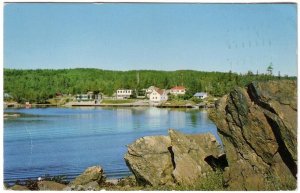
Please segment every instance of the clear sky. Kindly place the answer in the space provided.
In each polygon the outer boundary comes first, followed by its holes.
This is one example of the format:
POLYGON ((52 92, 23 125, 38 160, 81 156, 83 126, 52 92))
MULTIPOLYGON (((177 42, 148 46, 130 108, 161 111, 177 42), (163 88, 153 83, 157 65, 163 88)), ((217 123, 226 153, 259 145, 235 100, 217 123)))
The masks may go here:
POLYGON ((295 4, 138 4, 112 3, 108 4, 50 3, 9 3, 4 6, 4 68, 28 69, 47 68, 55 69, 84 67, 117 70, 145 69, 170 70, 189 69, 203 71, 216 71, 246 73, 249 69, 253 72, 265 73, 268 65, 272 63, 276 76, 279 70, 281 74, 297 75, 297 8, 295 4))

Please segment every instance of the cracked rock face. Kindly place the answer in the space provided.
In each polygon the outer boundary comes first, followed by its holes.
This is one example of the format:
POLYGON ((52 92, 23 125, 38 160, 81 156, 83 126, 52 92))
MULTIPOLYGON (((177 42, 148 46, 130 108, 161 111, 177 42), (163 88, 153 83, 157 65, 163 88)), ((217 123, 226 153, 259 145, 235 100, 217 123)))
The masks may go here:
POLYGON ((216 123, 218 131, 223 143, 229 167, 224 171, 224 179, 229 188, 235 190, 256 190, 273 189, 269 185, 273 183, 278 183, 285 187, 296 186, 297 162, 297 90, 296 81, 271 81, 267 82, 252 83, 246 88, 237 88, 227 95, 220 99, 216 105, 216 109, 210 112, 210 119, 216 123))
POLYGON ((181 133, 175 130, 171 129, 169 131, 169 136, 151 136, 140 138, 132 144, 128 146, 128 151, 125 157, 126 163, 135 176, 138 183, 142 185, 148 184, 153 186, 162 185, 172 185, 176 184, 187 185, 191 185, 198 180, 209 171, 213 171, 214 167, 208 164, 206 160, 207 157, 211 157, 218 161, 218 156, 222 154, 221 146, 217 142, 215 137, 211 134, 187 135, 181 133))

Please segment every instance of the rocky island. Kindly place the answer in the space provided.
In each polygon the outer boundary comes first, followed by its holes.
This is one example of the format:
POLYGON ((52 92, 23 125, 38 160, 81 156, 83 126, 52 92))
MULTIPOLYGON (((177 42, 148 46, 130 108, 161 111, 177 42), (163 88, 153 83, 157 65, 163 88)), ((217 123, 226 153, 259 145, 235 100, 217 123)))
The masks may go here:
MULTIPOLYGON (((280 81, 254 82, 243 88, 238 87, 216 102, 216 107, 210 110, 210 119, 214 121, 217 126, 219 135, 222 141, 222 147, 211 133, 192 135, 183 134, 173 129, 169 129, 169 136, 148 136, 138 139, 128 146, 128 151, 124 158, 127 165, 130 169, 134 176, 114 181, 105 179, 103 170, 99 165, 89 168, 74 180, 66 185, 57 182, 42 180, 33 183, 35 190, 99 190, 103 189, 110 190, 295 190, 297 181, 297 81, 279 80, 280 81)), ((33 190, 32 186, 20 185, 7 188, 14 190, 29 189, 33 190)))

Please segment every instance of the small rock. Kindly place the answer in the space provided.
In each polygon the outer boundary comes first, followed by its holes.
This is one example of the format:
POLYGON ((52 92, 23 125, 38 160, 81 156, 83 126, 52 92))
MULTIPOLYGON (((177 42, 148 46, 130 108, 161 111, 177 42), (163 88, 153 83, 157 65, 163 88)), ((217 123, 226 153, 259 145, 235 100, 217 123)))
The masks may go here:
POLYGON ((103 173, 103 169, 99 166, 93 166, 88 168, 80 175, 73 180, 70 184, 71 185, 76 185, 74 186, 81 185, 85 185, 91 182, 97 182, 99 185, 103 180, 104 178, 103 173))
POLYGON ((109 183, 116 185, 118 184, 119 180, 117 179, 107 179, 106 182, 109 183))
POLYGON ((38 185, 39 190, 62 190, 67 187, 65 186, 67 185, 62 184, 52 181, 40 181, 39 180, 38 185))
POLYGON ((11 190, 22 191, 29 191, 29 189, 25 186, 19 185, 15 185, 10 188, 11 190))
MULTIPOLYGON (((72 191, 73 190, 72 187, 68 186, 64 188, 63 191, 72 191)), ((75 186, 74 187, 75 189, 75 186)))
POLYGON ((95 191, 100 189, 100 184, 99 186, 98 182, 94 181, 90 182, 88 184, 84 185, 84 189, 88 191, 95 191))

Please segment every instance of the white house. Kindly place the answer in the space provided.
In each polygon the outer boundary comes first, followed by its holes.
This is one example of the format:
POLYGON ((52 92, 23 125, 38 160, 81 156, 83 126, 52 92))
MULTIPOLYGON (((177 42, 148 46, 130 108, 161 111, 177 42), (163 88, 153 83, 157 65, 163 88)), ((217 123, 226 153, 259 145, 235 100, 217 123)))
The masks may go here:
POLYGON ((126 99, 130 98, 131 94, 132 96, 133 91, 130 89, 118 89, 116 93, 116 98, 119 99, 126 99))
POLYGON ((158 103, 165 101, 169 100, 168 99, 168 96, 166 90, 162 89, 156 89, 150 94, 149 98, 151 102, 158 103))
POLYGON ((195 94, 194 93, 194 97, 201 99, 207 98, 208 96, 209 95, 205 92, 199 92, 195 94))
POLYGON ((176 86, 170 89, 170 94, 177 95, 184 95, 186 92, 186 88, 182 86, 176 86))
POLYGON ((147 98, 150 98, 150 94, 155 90, 158 89, 160 89, 154 86, 150 86, 150 87, 146 89, 146 94, 147 98))

